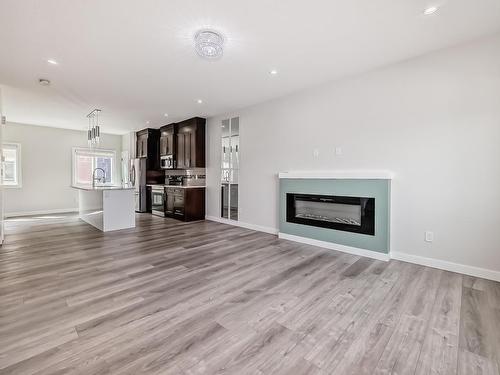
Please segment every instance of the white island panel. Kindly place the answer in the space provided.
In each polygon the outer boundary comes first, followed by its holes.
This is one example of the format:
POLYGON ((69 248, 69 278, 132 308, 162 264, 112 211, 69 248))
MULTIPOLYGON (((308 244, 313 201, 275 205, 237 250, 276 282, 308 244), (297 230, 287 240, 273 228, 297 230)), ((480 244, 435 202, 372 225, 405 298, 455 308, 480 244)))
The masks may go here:
POLYGON ((96 188, 88 187, 76 187, 79 191, 79 213, 82 220, 104 232, 130 228, 135 228, 135 213, 134 190, 129 188, 124 188, 112 187, 106 188, 100 187, 96 188))
POLYGON ((79 215, 82 220, 95 227, 103 231, 103 196, 102 191, 88 190, 79 190, 79 215))
POLYGON ((126 189, 128 190, 103 190, 103 197, 104 225, 104 231, 110 231, 135 227, 135 211, 134 190, 126 189))

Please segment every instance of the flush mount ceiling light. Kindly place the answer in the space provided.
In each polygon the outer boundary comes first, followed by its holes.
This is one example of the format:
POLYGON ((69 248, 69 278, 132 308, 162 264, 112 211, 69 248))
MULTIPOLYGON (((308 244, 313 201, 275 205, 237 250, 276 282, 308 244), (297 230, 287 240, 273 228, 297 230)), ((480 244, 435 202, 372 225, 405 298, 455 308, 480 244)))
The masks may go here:
POLYGON ((278 73, 279 72, 275 69, 274 69, 270 71, 270 74, 273 75, 277 75, 278 73))
POLYGON ((204 102, 200 99, 198 99, 197 102, 198 104, 202 104, 204 102))
POLYGON ((202 29, 196 33, 194 38, 195 44, 195 48, 198 55, 203 58, 209 60, 215 60, 221 58, 223 54, 223 47, 224 39, 222 35, 216 31, 208 29, 202 29))
POLYGON ((164 117, 168 117, 169 116, 167 112, 166 114, 165 112, 164 117))
POLYGON ((57 61, 52 59, 48 59, 47 62, 48 63, 54 65, 58 65, 58 62, 57 61))
POLYGON ((49 86, 50 84, 50 80, 46 79, 40 78, 38 81, 40 85, 45 86, 49 86))
POLYGON ((426 8, 424 11, 424 15, 430 15, 436 13, 438 9, 438 7, 434 6, 433 6, 426 8))

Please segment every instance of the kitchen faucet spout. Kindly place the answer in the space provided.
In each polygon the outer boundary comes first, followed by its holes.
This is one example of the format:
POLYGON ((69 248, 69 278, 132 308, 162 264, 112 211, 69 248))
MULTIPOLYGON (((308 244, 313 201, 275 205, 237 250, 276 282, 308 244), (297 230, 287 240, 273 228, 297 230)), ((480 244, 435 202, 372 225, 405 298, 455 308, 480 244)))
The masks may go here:
POLYGON ((105 183, 106 183, 106 173, 104 169, 102 168, 98 167, 94 169, 92 173, 92 187, 95 188, 95 185, 96 179, 100 182, 105 183), (102 178, 98 177, 96 178, 96 171, 98 171, 98 170, 102 171, 102 178))

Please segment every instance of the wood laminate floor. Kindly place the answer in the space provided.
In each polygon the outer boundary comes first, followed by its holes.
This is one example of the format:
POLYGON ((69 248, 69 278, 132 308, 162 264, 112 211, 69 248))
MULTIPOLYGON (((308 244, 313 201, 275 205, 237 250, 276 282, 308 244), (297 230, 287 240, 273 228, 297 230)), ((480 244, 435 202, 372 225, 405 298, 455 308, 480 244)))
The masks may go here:
POLYGON ((182 223, 145 214, 138 216, 138 228, 104 234, 71 216, 17 219, 8 221, 6 242, 0 252, 0 374, 292 374, 499 374, 500 356, 500 287, 498 283, 396 261, 382 262, 282 240, 270 235, 212 222, 182 223))

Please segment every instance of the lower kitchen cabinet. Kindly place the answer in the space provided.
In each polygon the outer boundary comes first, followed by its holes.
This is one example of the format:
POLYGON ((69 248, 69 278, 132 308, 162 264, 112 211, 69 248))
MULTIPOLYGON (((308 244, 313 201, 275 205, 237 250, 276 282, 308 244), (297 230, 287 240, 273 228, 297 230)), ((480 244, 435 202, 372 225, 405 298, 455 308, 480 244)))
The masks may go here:
POLYGON ((165 202, 165 216, 185 221, 203 220, 205 217, 205 187, 199 187, 184 188, 174 187, 165 187, 165 193, 166 197, 165 202))

